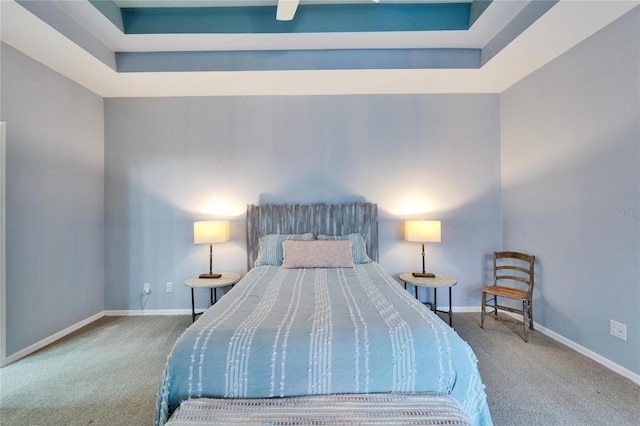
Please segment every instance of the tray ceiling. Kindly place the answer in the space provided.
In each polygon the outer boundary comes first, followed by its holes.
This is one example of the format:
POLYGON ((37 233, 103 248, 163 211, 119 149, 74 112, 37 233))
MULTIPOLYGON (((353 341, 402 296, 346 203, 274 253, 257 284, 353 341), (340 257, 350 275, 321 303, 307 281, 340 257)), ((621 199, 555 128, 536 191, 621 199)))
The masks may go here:
POLYGON ((276 20, 279 5, 277 0, 54 0, 48 1, 4 0, 0 3, 3 41, 103 96, 173 96, 275 94, 427 93, 493 93, 500 92, 636 6, 639 2, 527 0, 389 0, 295 1, 292 20, 276 20))

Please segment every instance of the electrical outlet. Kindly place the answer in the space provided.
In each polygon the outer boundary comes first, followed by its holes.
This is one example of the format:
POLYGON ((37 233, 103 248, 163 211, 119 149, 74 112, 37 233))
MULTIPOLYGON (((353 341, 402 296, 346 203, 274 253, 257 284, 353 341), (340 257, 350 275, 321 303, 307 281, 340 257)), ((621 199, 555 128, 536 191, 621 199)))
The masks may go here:
POLYGON ((627 340, 627 332, 626 325, 610 319, 610 335, 611 335, 625 341, 627 340))
POLYGON ((143 289, 143 293, 146 294, 150 294, 151 292, 150 288, 150 284, 148 283, 144 283, 143 289))
POLYGON ((172 282, 166 282, 166 292, 168 293, 172 292, 172 282))

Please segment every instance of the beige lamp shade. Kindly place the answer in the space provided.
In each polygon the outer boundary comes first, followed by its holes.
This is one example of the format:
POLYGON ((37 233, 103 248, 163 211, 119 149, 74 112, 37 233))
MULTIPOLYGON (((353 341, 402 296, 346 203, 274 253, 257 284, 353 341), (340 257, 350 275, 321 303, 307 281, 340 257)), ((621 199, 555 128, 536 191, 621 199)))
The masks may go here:
POLYGON ((223 243, 229 241, 229 221, 201 221, 199 222, 194 222, 193 228, 194 232, 194 244, 204 244, 223 243))
POLYGON ((407 220, 405 223, 405 240, 415 242, 441 242, 441 221, 425 220, 407 220))

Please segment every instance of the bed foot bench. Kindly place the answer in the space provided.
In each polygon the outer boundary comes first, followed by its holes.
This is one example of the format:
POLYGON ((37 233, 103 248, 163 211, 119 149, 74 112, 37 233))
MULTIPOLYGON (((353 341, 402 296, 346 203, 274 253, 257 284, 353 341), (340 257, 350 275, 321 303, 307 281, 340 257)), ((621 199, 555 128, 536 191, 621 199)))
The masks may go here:
POLYGON ((470 421, 458 402, 449 395, 431 392, 412 394, 386 393, 370 394, 342 394, 250 399, 200 398, 183 401, 168 421, 167 425, 175 426, 196 425, 312 425, 316 426, 343 425, 471 425, 470 421))

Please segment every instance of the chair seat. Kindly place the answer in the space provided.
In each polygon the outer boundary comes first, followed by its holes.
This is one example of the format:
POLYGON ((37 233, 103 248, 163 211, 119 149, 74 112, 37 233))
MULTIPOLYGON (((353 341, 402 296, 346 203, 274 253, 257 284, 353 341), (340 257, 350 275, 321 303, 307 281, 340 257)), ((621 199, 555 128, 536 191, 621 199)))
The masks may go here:
POLYGON ((487 287, 482 289, 482 292, 497 296, 512 298, 521 299, 527 299, 528 296, 526 291, 514 288, 509 287, 497 286, 487 287))

